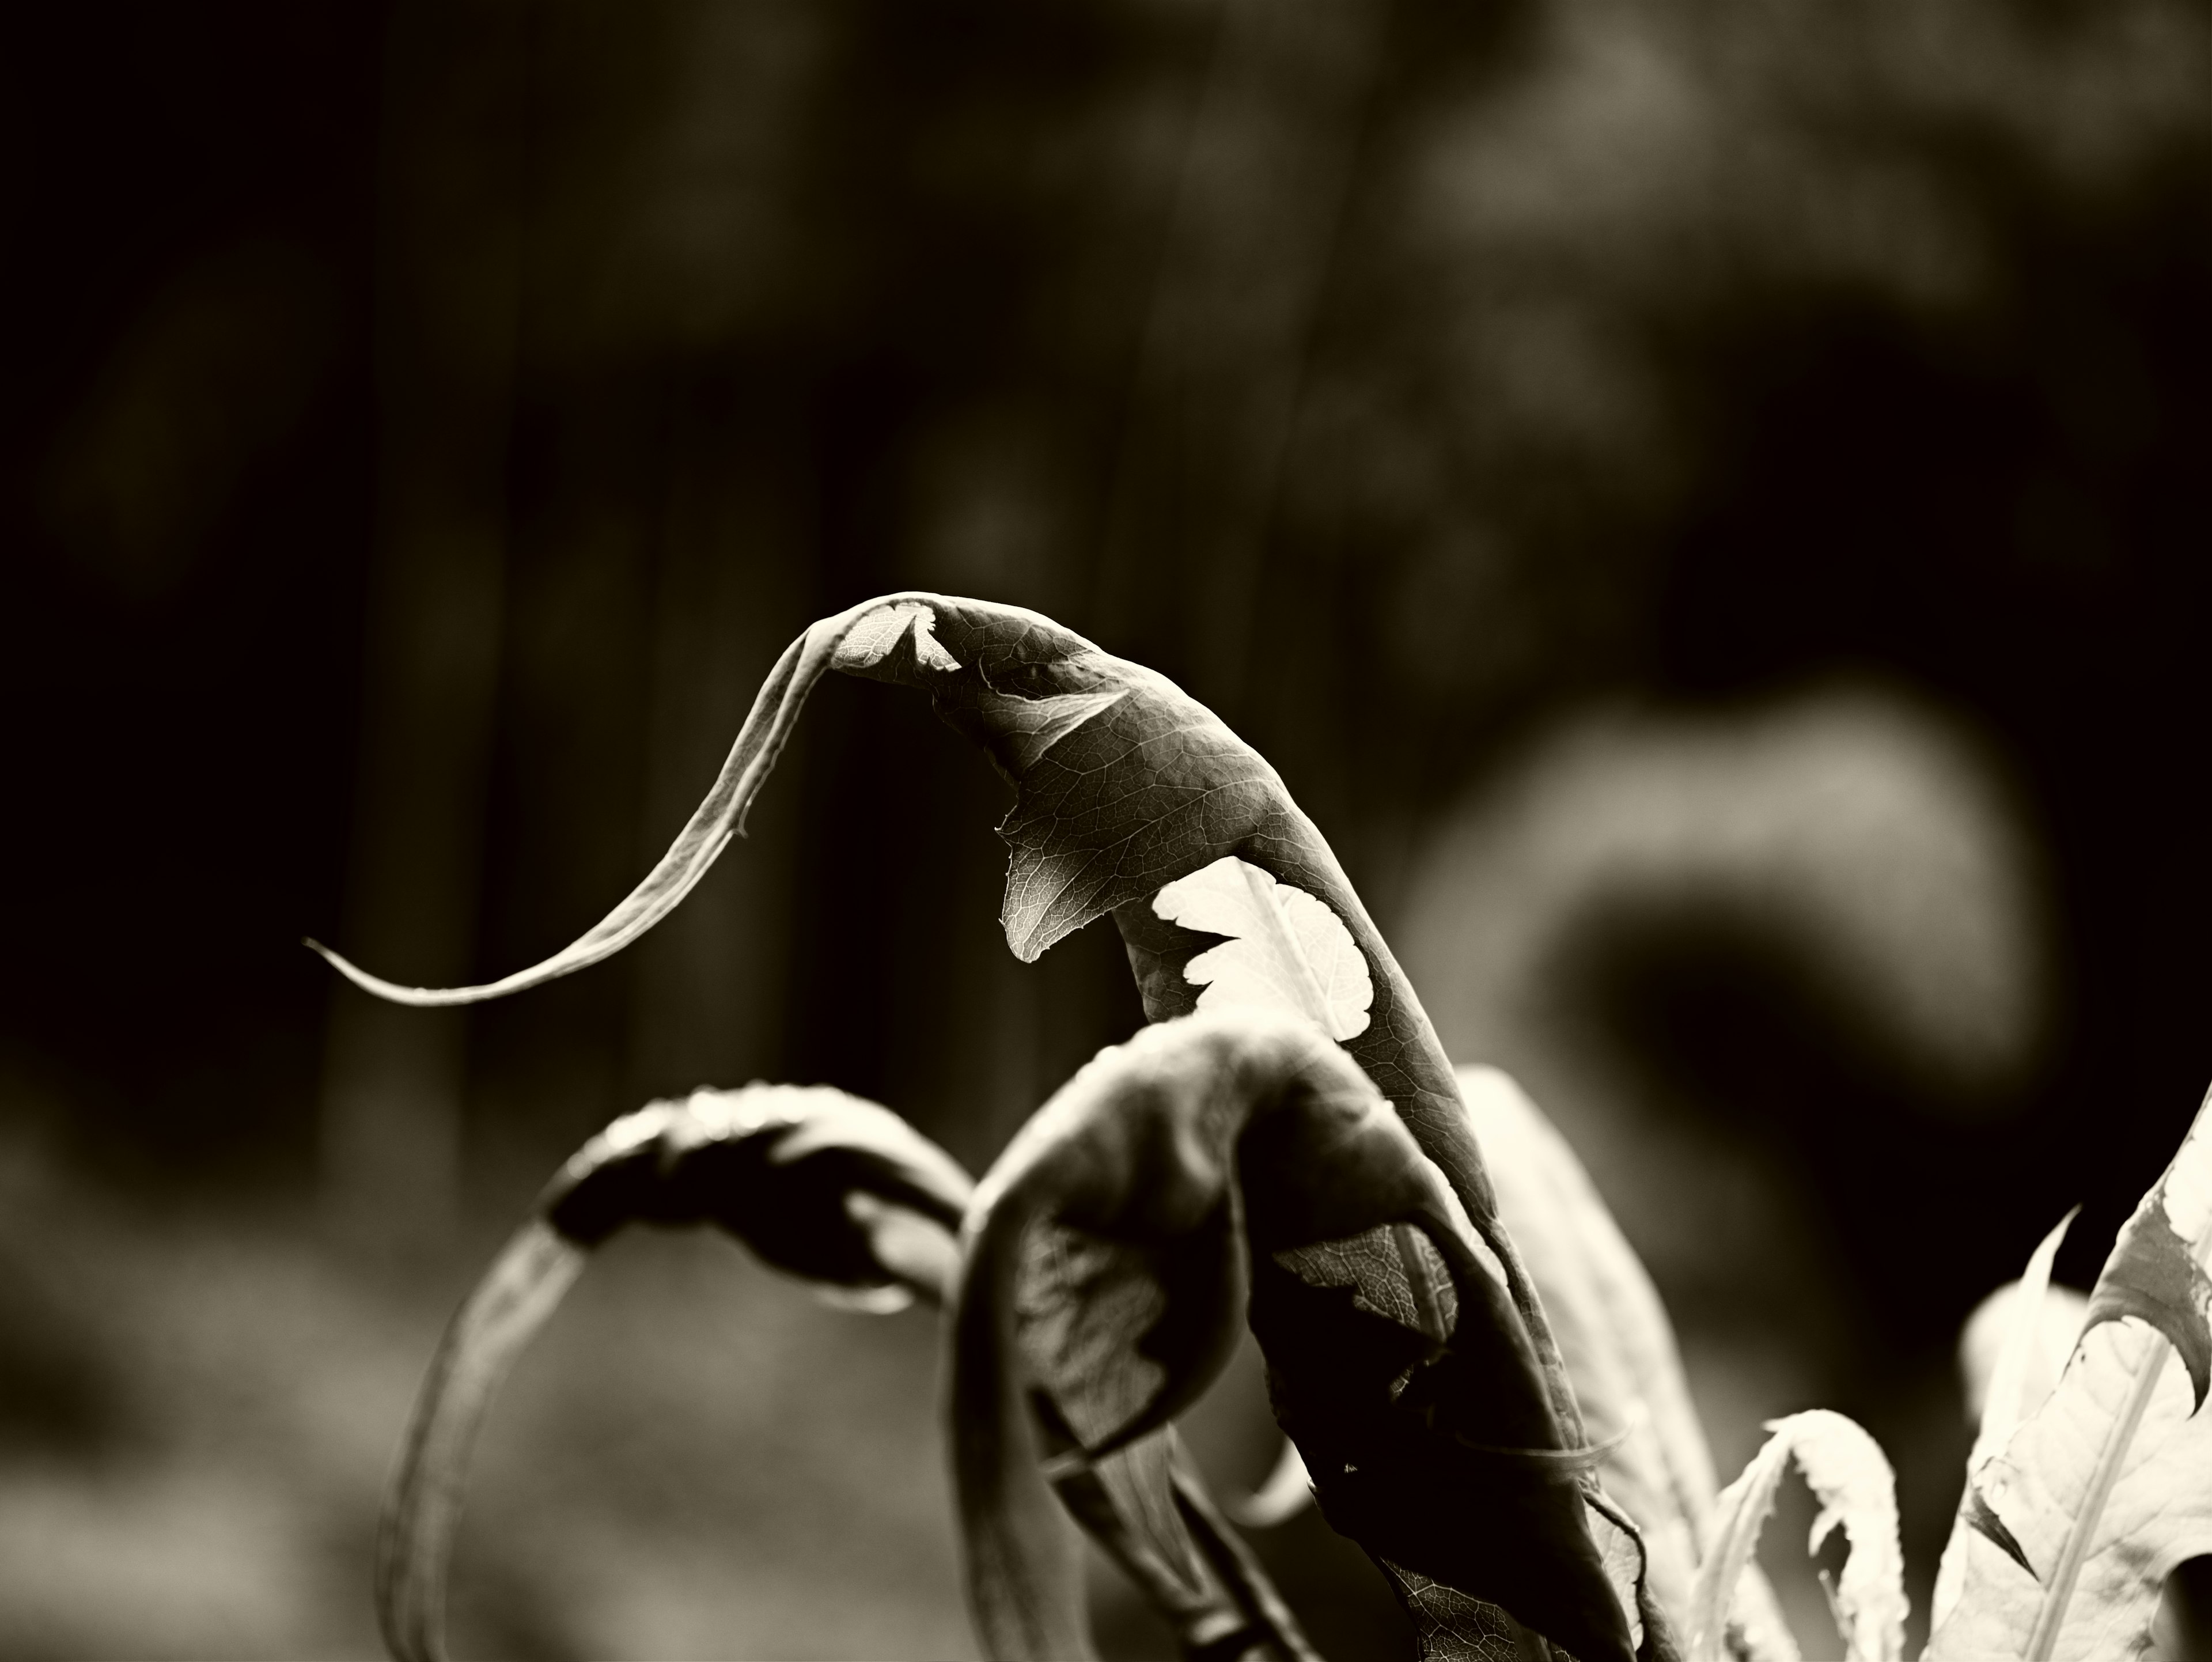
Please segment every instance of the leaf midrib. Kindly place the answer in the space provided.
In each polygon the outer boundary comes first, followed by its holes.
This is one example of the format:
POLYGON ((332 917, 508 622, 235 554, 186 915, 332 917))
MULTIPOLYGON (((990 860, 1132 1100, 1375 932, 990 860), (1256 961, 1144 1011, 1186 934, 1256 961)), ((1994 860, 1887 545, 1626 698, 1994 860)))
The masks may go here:
POLYGON ((2147 1352, 2137 1362, 2135 1381, 2124 1409, 2108 1428, 2080 1512, 2054 1567, 2022 1662, 2050 1662, 2098 1523, 2118 1480, 2120 1467, 2174 1348, 2160 1334, 2144 1327, 2147 1352))
POLYGON ((1249 863, 1240 861, 1248 890, 1252 893, 1255 909, 1264 918, 1284 957, 1295 968, 1304 990, 1304 1014, 1317 1022, 1332 1038, 1335 1038, 1328 995, 1293 927, 1279 883, 1249 863))

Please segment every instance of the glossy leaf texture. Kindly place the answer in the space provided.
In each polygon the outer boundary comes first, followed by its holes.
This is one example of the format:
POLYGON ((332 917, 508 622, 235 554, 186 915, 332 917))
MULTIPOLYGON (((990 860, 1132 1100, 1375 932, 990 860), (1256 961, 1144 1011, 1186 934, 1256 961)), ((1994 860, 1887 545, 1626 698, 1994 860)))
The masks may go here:
POLYGON ((659 1102, 615 1122, 568 1161, 449 1324, 414 1408, 380 1533, 376 1601, 386 1643, 401 1662, 442 1662, 445 1582, 474 1439, 503 1379, 581 1270, 588 1252, 628 1223, 719 1224, 771 1263, 866 1309, 896 1309, 916 1296, 939 1302, 957 1269, 957 1227, 973 1188, 958 1165, 887 1110, 829 1088, 755 1085, 736 1092, 699 1091, 682 1102, 659 1102))
POLYGON ((1698 1571, 1692 1590, 1688 1653, 1692 1662, 1723 1662, 1729 1609, 1790 1461, 1794 1457, 1820 1506, 1808 1539, 1808 1552, 1817 1553, 1832 1531, 1840 1525, 1849 1539, 1849 1557, 1829 1597, 1844 1647, 1844 1662, 1901 1662, 1906 1613, 1893 1471, 1875 1440, 1851 1420, 1829 1410, 1810 1410, 1770 1422, 1771 1439, 1717 1500, 1716 1541, 1698 1571))
POLYGON ((2212 1343, 2212 1105, 2208 1098, 2173 1160, 2122 1230, 2089 1300, 2085 1328, 2054 1391, 1971 1476, 1960 1530, 1965 1567, 1954 1606, 1930 1641, 1930 1662, 1998 1656, 2041 1661, 2135 1655, 2148 1646, 2165 1578, 2183 1560, 2212 1552, 2212 1415, 2203 1412, 2198 1363, 2212 1343))
MULTIPOLYGON (((972 1600, 988 1653, 996 1659, 1081 1655, 1076 1569, 1035 1526, 1050 1478, 1085 1469, 1105 1472, 1196 1398, 1227 1359, 1241 1303, 1261 1345, 1277 1418, 1304 1453, 1328 1520, 1376 1557, 1416 1610, 1497 1605, 1584 1662, 1632 1655, 1628 1622, 1584 1520, 1587 1452, 1563 1449, 1547 1395, 1531 1391, 1527 1337, 1455 1195, 1364 1072, 1311 1023, 1256 1008, 1162 1023, 1101 1054, 1032 1117, 977 1190, 956 1315, 951 1422, 972 1600)), ((1424 1628, 1425 1655, 1476 1657, 1447 1622, 1424 1628)))
MULTIPOLYGON (((1494 1067, 1461 1068, 1461 1093, 1496 1186, 1504 1224, 1527 1258, 1600 1457, 1596 1470, 1605 1490, 1639 1527, 1646 1552, 1646 1590, 1680 1630, 1687 1624, 1696 1568, 1715 1544, 1717 1477, 1703 1428, 1691 1398, 1672 1323, 1645 1269, 1567 1141, 1514 1080, 1494 1067)), ((1744 1568, 1726 1637, 1729 1653, 1755 1662, 1795 1662, 1798 1653, 1762 1572, 1752 1562, 1744 1568)))

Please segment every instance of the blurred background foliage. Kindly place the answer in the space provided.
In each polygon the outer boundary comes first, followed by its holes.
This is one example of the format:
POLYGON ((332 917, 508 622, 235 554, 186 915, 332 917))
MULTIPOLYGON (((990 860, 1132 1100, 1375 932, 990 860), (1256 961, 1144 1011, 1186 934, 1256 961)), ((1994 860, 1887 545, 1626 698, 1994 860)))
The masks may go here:
MULTIPOLYGON (((1575 1138, 1673 1304, 1725 1471, 1770 1414, 1820 1403, 1863 1418, 1896 1456, 1921 1608, 1967 1443, 1948 1358, 1960 1319, 2069 1203, 2087 1202, 2060 1275, 2083 1284, 2212 1075, 2203 774, 2212 55, 2202 0, 675 0, 120 3, 23 16, 0 64, 9 234, 0 477, 11 928, 0 1047, 0 1648, 49 1655, 363 1654, 373 1495, 431 1335, 483 1254, 568 1148, 648 1095, 757 1077, 830 1081, 893 1104, 975 1167, 1079 1062, 1139 1018, 1103 925, 1024 969, 997 937, 999 782, 916 703, 848 682, 822 689, 750 828, 681 914, 628 955, 512 1003, 438 1015, 372 1007, 296 947, 310 932, 403 980, 487 979, 563 944, 629 888, 699 796, 776 651, 808 621, 881 590, 919 586, 1030 605, 1184 683, 1275 762, 1395 937, 1455 1054, 1513 1068, 1575 1138)), ((964 1647, 931 1420, 927 1324, 855 1325, 702 1243, 627 1243, 517 1384, 459 1571, 463 1647, 520 1655, 942 1654, 964 1647)), ((1368 1576, 1309 1517, 1271 1544, 1339 1656, 1391 1640, 1368 1576)), ((1223 1476, 1256 1477, 1269 1453, 1249 1367, 1201 1439, 1223 1476)), ((1151 1641, 1102 1586, 1113 1645, 1151 1641)))

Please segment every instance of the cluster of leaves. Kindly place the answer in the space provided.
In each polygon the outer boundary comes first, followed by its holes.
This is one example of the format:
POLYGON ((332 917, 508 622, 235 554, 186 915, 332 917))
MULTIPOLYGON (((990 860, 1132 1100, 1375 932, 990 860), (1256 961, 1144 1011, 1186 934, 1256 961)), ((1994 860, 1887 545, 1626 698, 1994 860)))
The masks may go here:
MULTIPOLYGON (((621 1119, 572 1160, 454 1321, 418 1405, 382 1541, 379 1602, 398 1655, 439 1657, 442 1581, 471 1438, 505 1371, 599 1242, 629 1221, 718 1224, 775 1264, 866 1308, 924 1299, 948 1307, 949 1415, 970 1604, 987 1653, 1004 1659, 1089 1655, 1073 1525, 1088 1532, 1153 1601, 1191 1659, 1310 1657, 1288 1609, 1206 1495, 1173 1436, 1173 1422, 1221 1369, 1243 1318, 1262 1347, 1273 1409, 1327 1520, 1370 1553, 1411 1615, 1424 1659, 1783 1662, 1796 1654, 1749 1554, 1793 1455, 1824 1503, 1813 1545, 1840 1524, 1853 1549, 1832 1602, 1851 1662, 1899 1659, 1905 1616, 1889 1468, 1863 1432, 1834 1414, 1798 1415, 1720 1495, 1662 1308, 1572 1153, 1509 1080, 1487 1069, 1457 1073, 1327 844, 1265 762, 1173 684, 1024 611, 910 594, 871 602, 811 627, 779 661, 709 795, 657 868, 609 917, 554 959, 485 987, 398 988, 325 956, 369 991, 420 1006, 476 1001, 568 973, 622 948, 675 906, 737 832, 816 679, 829 668, 926 690, 944 717, 982 745, 1015 790, 1004 928, 1024 960, 1102 916, 1115 920, 1152 1026, 1090 1063, 1042 1107, 979 1184, 888 1111, 823 1087, 708 1091, 621 1119)), ((2123 1572, 2202 1550, 2203 1522, 2113 1537, 2113 1519, 2163 1504, 2136 1450, 2191 1437, 2212 1357, 2202 1263, 2212 1237, 2212 1152, 2193 1141, 2128 1233, 2089 1312, 2090 1334, 2042 1413, 2028 1416, 2008 1349, 1939 1601, 1936 1656, 2081 1654, 2057 1640, 2113 1604, 2123 1572), (2100 1411, 2124 1376, 2116 1426, 2081 1484, 2055 1474, 2073 1447, 2057 1429, 2100 1411), (2181 1350, 2194 1392, 2159 1389, 2166 1351, 2181 1350)))

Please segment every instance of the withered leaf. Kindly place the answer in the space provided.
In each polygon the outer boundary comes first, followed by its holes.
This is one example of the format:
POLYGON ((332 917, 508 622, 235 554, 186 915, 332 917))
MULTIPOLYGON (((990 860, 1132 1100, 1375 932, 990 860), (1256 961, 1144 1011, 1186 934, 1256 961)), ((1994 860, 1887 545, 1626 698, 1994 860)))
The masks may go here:
POLYGON ((755 1084, 733 1092, 702 1088, 680 1102, 657 1103, 616 1122, 573 1158, 538 1202, 542 1216, 567 1239, 592 1247, 624 1224, 717 1224, 780 1270, 824 1286, 856 1293, 893 1288, 936 1300, 952 1266, 939 1244, 951 1241, 973 1190, 972 1179, 953 1160, 890 1111, 830 1087, 755 1084), (930 1226, 920 1234, 901 1219, 902 1214, 930 1226))
MULTIPOLYGON (((370 976, 319 947, 355 983, 384 997, 423 1006, 471 1003, 568 974, 621 949, 677 905, 735 835, 819 676, 831 668, 925 691, 943 718, 981 745, 1016 792, 1000 831, 1012 851, 1001 920, 1011 949, 1026 962, 1076 928, 1111 913, 1122 934, 1149 1017, 1158 1020, 1189 1012, 1202 994, 1185 971, 1221 938, 1158 916, 1152 903, 1163 888, 1231 856, 1321 904, 1349 931, 1370 979, 1368 1019, 1346 1047, 1446 1178, 1473 1227, 1504 1269, 1508 1298, 1478 1318, 1498 1327, 1492 1362, 1505 1373, 1449 1412, 1486 1446, 1516 1446, 1520 1428, 1544 1427, 1531 1446, 1573 1452, 1586 1443, 1579 1410, 1525 1266, 1498 1220, 1493 1193, 1460 1102, 1452 1069, 1409 985, 1321 833, 1294 803, 1277 773, 1212 714, 1161 674, 1111 655, 1045 618, 1012 606, 906 592, 867 602, 812 625, 778 661, 709 793, 655 869, 599 923, 543 964, 480 986, 440 989, 405 987, 370 976)), ((1515 1480, 1470 1469, 1463 1509, 1500 1517, 1523 1503, 1515 1480)), ((1563 1586, 1596 1553, 1577 1512, 1559 1543, 1563 1586)), ((1463 1368, 1431 1381, 1439 1389, 1474 1389, 1463 1368)), ((1523 1549, 1552 1537, 1540 1529, 1518 1538, 1523 1549)))
MULTIPOLYGON (((1626 1618, 1589 1532, 1580 1480, 1590 1457, 1563 1447, 1520 1326, 1452 1191, 1359 1068, 1312 1025, 1255 1009, 1167 1022, 1102 1054, 1038 1111, 979 1187, 957 1317, 951 1427, 978 1621, 994 1657, 1048 1656, 1070 1624, 1060 1568, 1029 1549, 1022 1497, 1054 1451, 1024 1412, 1032 1391, 1048 1398, 1056 1423, 1085 1429, 1075 1453, 1095 1460, 1164 1425, 1207 1384, 1233 1344, 1233 1294, 1249 1264, 1249 1321, 1265 1354, 1277 1418, 1305 1455, 1325 1516, 1382 1562, 1512 1614, 1579 1658, 1621 1659, 1632 1654, 1626 1618), (1065 1231, 1081 1231, 1086 1261, 1113 1271, 1034 1277, 1024 1267, 1064 1251, 1065 1231), (1090 1306, 1048 1315, 1035 1306, 1044 1297, 1090 1306), (1132 1294, 1128 1278, 1152 1275, 1155 1294, 1132 1294)), ((1457 1658, 1449 1622, 1434 1628, 1426 1655, 1457 1658)))
POLYGON ((682 1102, 659 1102, 615 1122, 569 1160, 450 1323, 416 1403, 380 1530, 376 1603, 388 1647, 404 1662, 442 1662, 444 1587, 474 1439, 506 1374, 580 1272, 588 1252, 629 1223, 719 1224, 775 1265, 878 1310, 943 1297, 958 1261, 954 1232, 974 1186, 957 1163, 888 1111, 834 1090, 755 1085, 736 1092, 698 1091, 682 1102))

